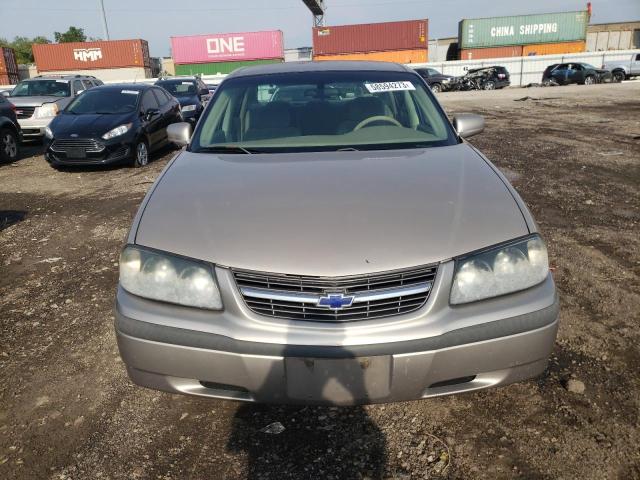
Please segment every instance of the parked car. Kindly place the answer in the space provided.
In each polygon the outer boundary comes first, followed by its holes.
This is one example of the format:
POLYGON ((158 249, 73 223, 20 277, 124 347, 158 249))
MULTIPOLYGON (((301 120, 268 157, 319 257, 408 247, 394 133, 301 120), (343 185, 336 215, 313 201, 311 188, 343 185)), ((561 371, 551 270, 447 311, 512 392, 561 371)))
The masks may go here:
POLYGON ((208 89, 210 94, 213 95, 215 92, 218 86, 219 85, 215 84, 208 83, 206 85, 208 89))
POLYGON ((80 75, 44 75, 21 81, 13 89, 8 98, 16 107, 16 114, 25 139, 41 139, 44 135, 45 128, 58 113, 62 110, 79 94, 96 86, 102 85, 102 81, 92 76, 80 75))
POLYGON ((451 88, 457 90, 488 90, 501 89, 510 86, 510 76, 508 70, 502 66, 492 66, 479 68, 468 69, 467 73, 451 83, 451 88))
POLYGON ((620 60, 604 62, 601 69, 610 71, 614 81, 620 82, 626 79, 632 78, 636 76, 640 76, 640 53, 634 53, 632 54, 627 54, 627 58, 624 60, 620 60))
POLYGON ((346 404, 402 401, 476 390, 523 380, 543 372, 558 329, 558 299, 548 264, 546 248, 527 206, 496 167, 464 139, 484 130, 483 117, 458 113, 452 124, 426 84, 411 68, 390 62, 324 62, 266 64, 239 69, 225 78, 191 136, 191 123, 170 125, 169 140, 185 146, 150 189, 135 218, 119 263, 120 272, 115 309, 117 342, 129 375, 135 383, 151 388, 207 397, 271 403, 346 404), (303 86, 310 92, 306 105, 260 94, 286 86, 303 86), (343 92, 342 96, 325 95, 325 89, 343 92))
POLYGON ((590 64, 578 62, 568 63, 554 64, 547 67, 543 73, 542 82, 543 85, 555 84, 562 85, 574 84, 589 85, 598 83, 609 82, 613 79, 610 71, 605 69, 598 69, 590 64))
POLYGON ((456 77, 449 75, 445 75, 441 73, 435 69, 431 68, 416 68, 415 70, 427 83, 430 87, 432 91, 436 93, 450 89, 451 83, 456 77))
POLYGON ((163 89, 146 84, 111 84, 94 88, 76 98, 46 127, 45 158, 54 167, 69 165, 100 165, 126 162, 130 162, 137 167, 145 166, 149 160, 149 154, 168 144, 167 127, 172 123, 181 122, 180 107, 178 101, 163 89))
POLYGON ((15 113, 16 107, 5 98, 4 96, 0 95, 0 162, 11 162, 17 160, 19 153, 19 148, 22 133, 15 113))
POLYGON ((211 96, 209 89, 199 77, 172 77, 159 80, 154 84, 163 88, 176 98, 180 102, 183 119, 195 123, 199 119, 203 110, 211 96))

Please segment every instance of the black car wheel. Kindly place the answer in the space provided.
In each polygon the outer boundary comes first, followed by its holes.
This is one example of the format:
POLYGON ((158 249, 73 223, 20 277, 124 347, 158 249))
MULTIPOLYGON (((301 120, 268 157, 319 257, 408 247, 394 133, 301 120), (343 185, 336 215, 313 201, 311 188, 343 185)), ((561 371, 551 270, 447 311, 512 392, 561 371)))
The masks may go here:
POLYGON ((147 144, 144 140, 139 140, 136 145, 133 155, 134 155, 134 161, 133 163, 134 167, 143 167, 147 165, 149 161, 149 152, 147 144))
POLYGON ((594 76, 592 75, 587 75, 589 76, 585 77, 584 84, 587 85, 592 85, 596 83, 596 80, 594 76))
POLYGON ((614 71, 612 75, 613 77, 613 81, 619 83, 625 80, 626 78, 625 72, 620 70, 616 71, 614 71))
POLYGON ((434 93, 438 93, 442 91, 442 87, 439 83, 435 83, 430 86, 432 92, 434 93))
POLYGON ((11 162, 17 159, 19 150, 17 134, 12 130, 8 128, 0 129, 0 160, 5 161, 11 162))

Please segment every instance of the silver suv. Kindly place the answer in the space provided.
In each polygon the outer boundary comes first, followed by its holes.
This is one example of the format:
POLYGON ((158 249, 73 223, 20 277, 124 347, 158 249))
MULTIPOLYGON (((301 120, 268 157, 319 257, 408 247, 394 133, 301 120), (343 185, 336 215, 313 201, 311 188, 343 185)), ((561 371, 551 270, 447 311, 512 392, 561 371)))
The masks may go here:
POLYGON ((43 75, 19 82, 9 94, 9 99, 16 107, 16 114, 23 133, 24 139, 37 139, 43 137, 45 129, 58 112, 65 108, 75 96, 86 90, 104 84, 100 80, 92 76, 80 75, 43 75))
POLYGON ((133 382, 146 387, 209 397, 273 403, 348 404, 411 400, 501 386, 541 374, 554 344, 558 323, 558 300, 544 242, 526 205, 497 168, 463 138, 482 132, 483 117, 461 113, 450 123, 425 81, 415 72, 398 64, 370 62, 310 62, 270 65, 237 70, 223 81, 192 134, 188 122, 168 126, 169 140, 187 146, 165 169, 140 206, 121 257, 116 304, 116 332, 120 352, 133 382))

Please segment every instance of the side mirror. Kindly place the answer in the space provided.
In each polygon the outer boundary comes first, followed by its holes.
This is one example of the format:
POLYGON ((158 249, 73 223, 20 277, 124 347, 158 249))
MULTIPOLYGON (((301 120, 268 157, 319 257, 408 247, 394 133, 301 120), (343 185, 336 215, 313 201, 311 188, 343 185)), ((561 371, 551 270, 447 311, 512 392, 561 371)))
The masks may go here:
POLYGON ((186 145, 190 142, 191 134, 191 124, 186 122, 180 122, 172 124, 167 127, 167 134, 169 142, 171 142, 181 147, 186 145))
POLYGON ((460 137, 464 138, 468 138, 482 132, 485 126, 485 121, 483 116, 469 113, 462 113, 455 116, 453 120, 453 126, 460 137))
POLYGON ((200 89, 199 91, 199 95, 209 95, 209 89, 207 88, 203 88, 205 89, 200 89))
POLYGON ((79 90, 75 93, 78 95, 79 95, 85 92, 84 88, 83 90, 79 90))
POLYGON ((6 90, 1 92, 2 96, 7 97, 11 96, 10 95, 10 91, 6 91, 6 90))
POLYGON ((150 108, 144 113, 144 117, 147 121, 153 118, 154 116, 159 115, 160 112, 159 109, 155 108, 150 108))

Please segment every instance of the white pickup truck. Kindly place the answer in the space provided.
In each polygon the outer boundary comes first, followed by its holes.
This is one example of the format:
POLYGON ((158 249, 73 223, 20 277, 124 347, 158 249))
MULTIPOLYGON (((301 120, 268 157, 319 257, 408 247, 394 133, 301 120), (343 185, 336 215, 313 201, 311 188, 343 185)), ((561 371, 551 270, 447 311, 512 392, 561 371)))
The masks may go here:
POLYGON ((624 60, 620 60, 604 62, 602 68, 612 71, 614 81, 619 82, 634 76, 640 76, 640 53, 632 53, 624 60))

